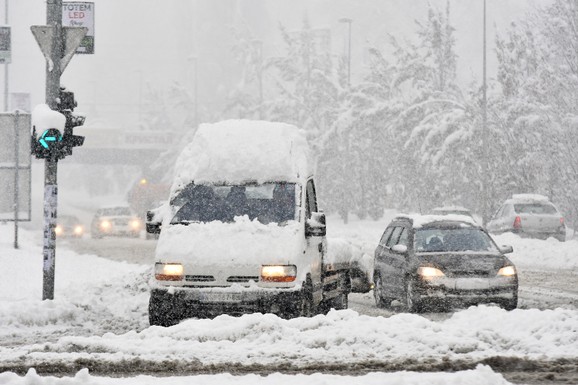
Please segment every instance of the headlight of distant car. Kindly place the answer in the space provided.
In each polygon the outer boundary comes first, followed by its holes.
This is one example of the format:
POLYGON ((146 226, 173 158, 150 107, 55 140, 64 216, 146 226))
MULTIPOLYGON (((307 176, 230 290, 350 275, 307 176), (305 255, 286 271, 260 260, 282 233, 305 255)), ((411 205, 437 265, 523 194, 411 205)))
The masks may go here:
POLYGON ((56 225, 55 230, 54 230, 56 235, 58 236, 62 235, 63 231, 63 230, 62 226, 58 225, 56 225))
POLYGON ((130 227, 135 230, 140 228, 141 225, 140 220, 136 219, 134 219, 130 221, 130 227))
POLYGON ((182 280, 183 276, 184 269, 181 263, 155 263, 155 279, 163 281, 178 281, 182 280))
POLYGON ((261 270, 261 280, 267 282, 291 282, 295 281, 296 277, 296 270, 297 270, 295 265, 262 265, 261 270))
POLYGON ((517 275, 515 267, 511 265, 503 267, 496 273, 500 276, 503 276, 510 277, 517 275))
POLYGON ((435 278, 444 277, 445 275, 441 270, 433 267, 425 267, 421 266, 423 267, 419 267, 417 271, 418 275, 425 279, 431 279, 435 278))
POLYGON ((109 230, 111 227, 111 222, 107 220, 102 220, 99 225, 102 230, 109 230))
POLYGON ((74 227, 74 234, 78 236, 82 235, 84 231, 83 227, 79 225, 78 225, 74 227))

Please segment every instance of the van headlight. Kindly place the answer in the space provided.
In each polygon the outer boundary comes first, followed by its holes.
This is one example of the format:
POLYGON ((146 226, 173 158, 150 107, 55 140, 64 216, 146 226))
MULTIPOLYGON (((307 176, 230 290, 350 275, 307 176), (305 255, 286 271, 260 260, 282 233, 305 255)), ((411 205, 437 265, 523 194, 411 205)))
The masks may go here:
POLYGON ((100 224, 99 225, 102 230, 109 230, 111 227, 111 222, 107 220, 101 220, 100 224))
POLYGON ((183 279, 183 275, 184 269, 182 264, 178 263, 161 263, 157 262, 155 265, 155 279, 162 281, 180 281, 183 279))
POLYGON ((503 267, 499 270, 497 274, 498 276, 502 276, 511 277, 517 275, 515 267, 511 265, 509 265, 504 267, 503 267))
POLYGON ((296 271, 297 269, 295 265, 262 265, 260 277, 261 277, 261 281, 270 282, 291 282, 295 281, 296 277, 296 271))
POLYGON ((133 219, 130 221, 130 225, 132 229, 136 230, 140 228, 141 226, 141 224, 140 220, 137 219, 133 219))
POLYGON ((55 234, 58 236, 62 235, 63 231, 63 230, 62 226, 58 225, 57 225, 54 230, 55 234))

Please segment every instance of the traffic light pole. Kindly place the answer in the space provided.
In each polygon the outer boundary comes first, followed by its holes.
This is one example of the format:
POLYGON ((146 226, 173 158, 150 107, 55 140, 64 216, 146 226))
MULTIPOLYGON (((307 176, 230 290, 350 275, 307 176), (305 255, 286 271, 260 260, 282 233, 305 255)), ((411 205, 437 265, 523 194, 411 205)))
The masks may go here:
MULTIPOLYGON (((44 198, 44 216, 43 269, 43 300, 54 300, 55 262, 56 240, 55 230, 57 215, 57 198, 58 194, 57 177, 57 168, 58 162, 56 156, 45 159, 44 198)), ((53 0, 47 2, 47 26, 54 26, 54 32, 51 50, 51 60, 47 63, 46 70, 46 104, 53 110, 57 110, 57 99, 60 91, 61 61, 64 51, 64 42, 62 30, 62 0, 53 0)))

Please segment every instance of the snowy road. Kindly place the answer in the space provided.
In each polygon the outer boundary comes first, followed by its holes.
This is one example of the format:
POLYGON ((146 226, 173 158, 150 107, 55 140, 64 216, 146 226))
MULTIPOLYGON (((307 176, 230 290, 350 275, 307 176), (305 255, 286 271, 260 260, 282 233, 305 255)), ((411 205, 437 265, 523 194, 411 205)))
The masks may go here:
MULTIPOLYGON (((551 268, 540 270, 519 267, 520 290, 519 308, 526 309, 534 308, 542 310, 560 307, 578 309, 578 270, 556 269, 551 268)), ((107 238, 96 240, 85 238, 78 240, 74 239, 61 241, 61 246, 75 251, 80 254, 92 254, 118 262, 125 262, 152 266, 154 262, 154 254, 156 242, 152 240, 125 238, 107 238)), ((368 294, 351 294, 350 299, 350 307, 361 314, 375 316, 390 316, 396 312, 385 309, 378 309, 375 305, 372 295, 368 294)), ((447 314, 432 313, 425 315, 432 319, 446 319, 447 314)), ((547 255, 543 257, 548 259, 547 255)))
MULTIPOLYGON (((350 295, 350 310, 307 319, 282 320, 274 316, 254 314, 238 318, 223 316, 213 320, 190 320, 170 328, 149 327, 147 317, 148 285, 156 242, 139 239, 107 238, 101 240, 66 240, 58 242, 55 301, 41 301, 41 249, 38 245, 39 234, 23 232, 21 250, 12 250, 9 238, 0 233, 0 262, 8 266, 18 263, 19 269, 5 269, 0 284, 0 324, 8 326, 0 329, 0 369, 23 374, 32 366, 41 374, 71 375, 87 366, 93 374, 134 375, 148 373, 158 375, 181 375, 219 372, 268 374, 272 372, 297 373, 319 372, 359 376, 371 372, 395 372, 403 369, 421 372, 457 371, 473 369, 479 364, 490 366, 496 372, 503 373, 508 381, 527 384, 578 383, 578 288, 578 242, 539 241, 500 237, 500 244, 513 244, 516 251, 512 256, 520 271, 520 309, 510 312, 494 307, 480 306, 448 313, 408 314, 376 308, 371 293, 350 295)), ((367 231, 359 231, 350 239, 358 244, 365 241, 354 237, 367 231)))

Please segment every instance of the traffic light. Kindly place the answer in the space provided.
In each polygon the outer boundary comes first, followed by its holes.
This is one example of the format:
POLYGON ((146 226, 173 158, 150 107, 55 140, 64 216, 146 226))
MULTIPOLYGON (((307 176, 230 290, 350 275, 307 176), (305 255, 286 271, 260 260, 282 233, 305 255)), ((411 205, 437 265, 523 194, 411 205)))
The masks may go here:
POLYGON ((73 111, 77 104, 74 98, 74 93, 66 90, 67 89, 61 86, 57 106, 57 111, 65 117, 65 121, 63 133, 55 128, 49 128, 42 132, 39 138, 37 136, 36 127, 34 127, 31 144, 31 153, 40 159, 51 159, 58 160, 72 154, 72 148, 78 146, 82 146, 84 142, 84 137, 80 136, 74 135, 73 128, 83 125, 85 121, 85 116, 75 115, 73 111))
POLYGON ((61 147, 58 159, 61 159, 68 155, 72 155, 72 148, 78 146, 82 146, 84 142, 84 137, 82 136, 74 135, 73 130, 74 127, 82 126, 85 121, 85 117, 72 113, 77 104, 73 92, 67 91, 65 87, 60 87, 59 99, 57 103, 57 110, 65 116, 66 120, 63 137, 62 138, 61 147))

